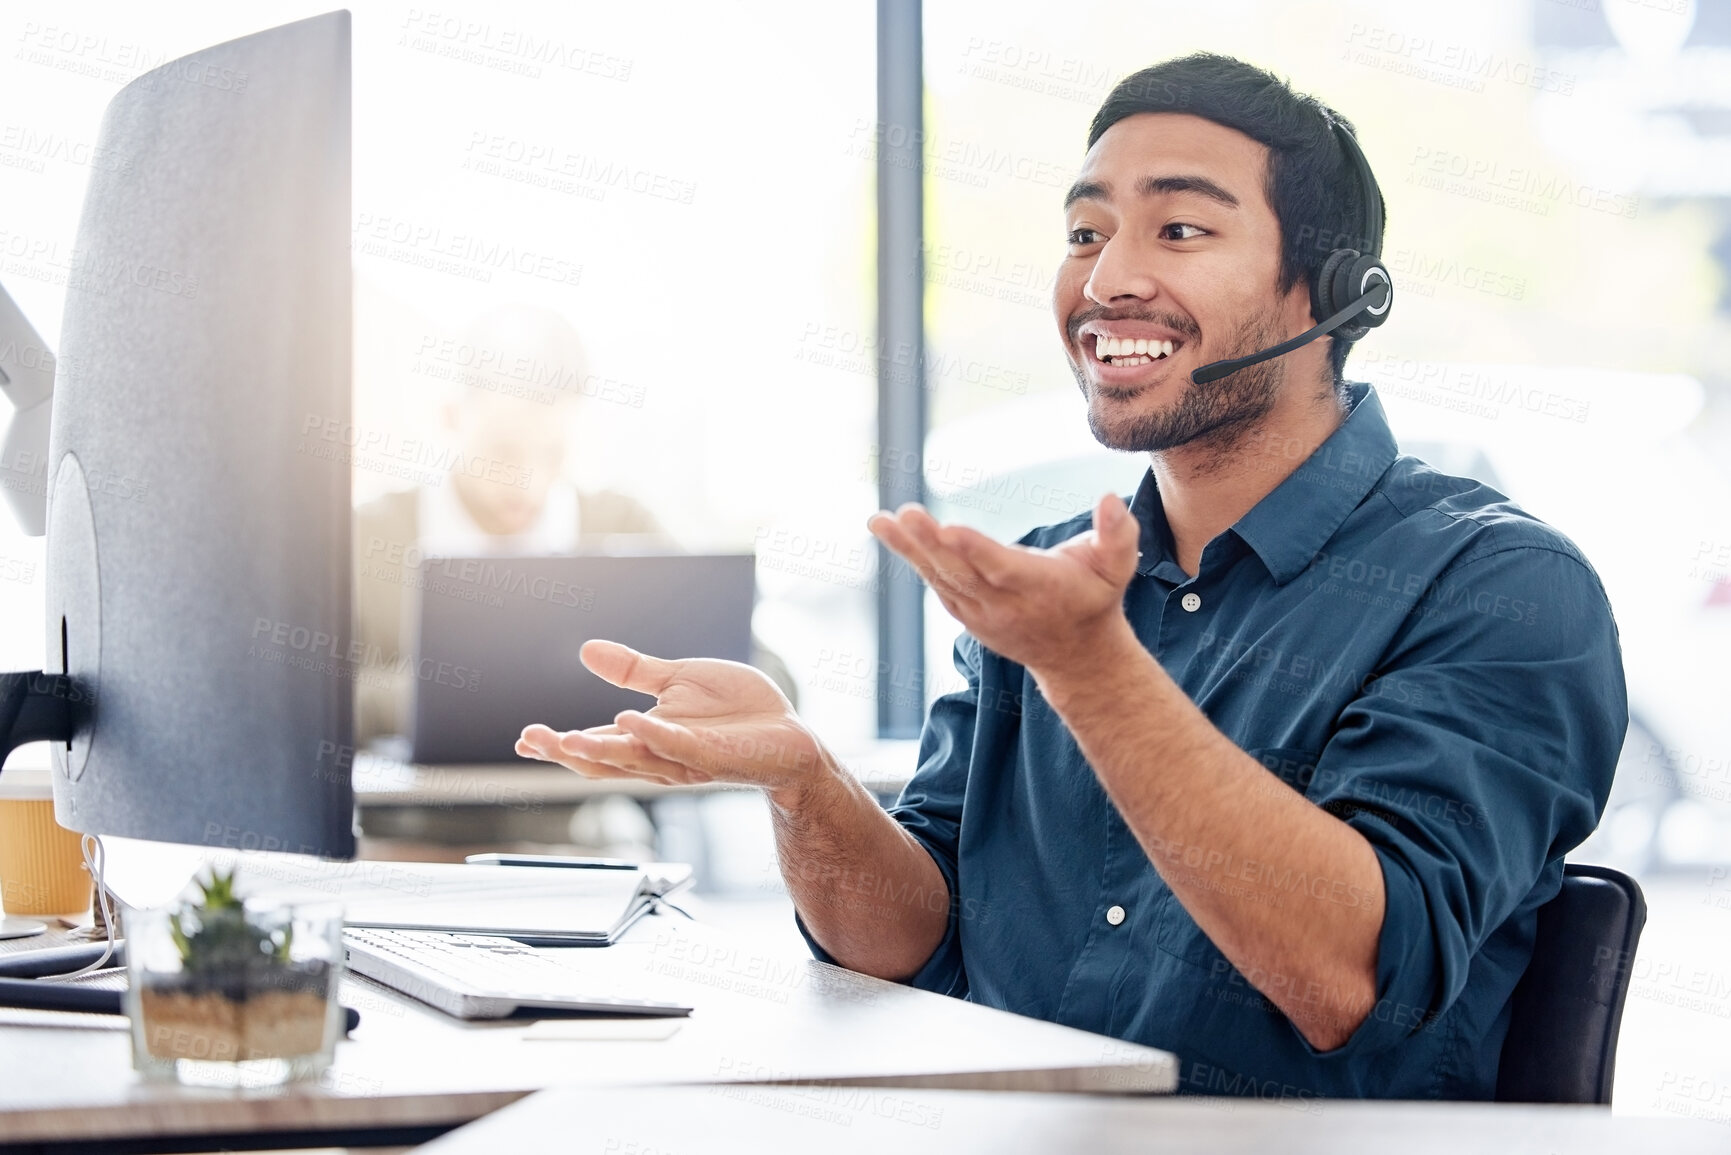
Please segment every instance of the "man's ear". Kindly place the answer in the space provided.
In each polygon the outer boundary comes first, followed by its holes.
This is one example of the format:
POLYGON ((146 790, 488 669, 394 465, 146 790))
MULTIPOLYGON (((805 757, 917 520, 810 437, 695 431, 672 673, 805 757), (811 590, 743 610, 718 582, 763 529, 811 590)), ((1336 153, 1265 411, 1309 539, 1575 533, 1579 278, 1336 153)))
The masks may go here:
POLYGON ((1281 294, 1283 314, 1307 329, 1325 319, 1315 313, 1315 296, 1311 288, 1313 270, 1305 270, 1290 288, 1281 294))

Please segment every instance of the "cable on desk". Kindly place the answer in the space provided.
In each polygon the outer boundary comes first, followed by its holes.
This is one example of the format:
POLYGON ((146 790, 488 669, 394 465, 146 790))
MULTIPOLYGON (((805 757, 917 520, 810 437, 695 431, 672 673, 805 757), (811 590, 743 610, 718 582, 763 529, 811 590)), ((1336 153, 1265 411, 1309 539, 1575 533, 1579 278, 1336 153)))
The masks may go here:
POLYGON ((115 928, 115 912, 110 905, 108 892, 105 882, 105 850, 98 835, 84 834, 80 844, 86 870, 95 879, 96 899, 105 924, 107 940, 105 950, 97 959, 76 970, 62 974, 41 976, 33 981, 48 982, 62 982, 86 976, 103 970, 114 953, 116 943, 115 928))
POLYGON ((652 910, 657 914, 664 908, 673 911, 692 921, 697 921, 691 913, 663 897, 657 896, 651 896, 650 901, 652 910))

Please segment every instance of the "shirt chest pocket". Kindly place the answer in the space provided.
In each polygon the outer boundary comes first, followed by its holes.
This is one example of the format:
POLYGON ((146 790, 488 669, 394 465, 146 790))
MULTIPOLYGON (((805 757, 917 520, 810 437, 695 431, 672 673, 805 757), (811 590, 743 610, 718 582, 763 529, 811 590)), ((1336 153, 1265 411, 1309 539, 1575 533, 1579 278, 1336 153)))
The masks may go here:
MULTIPOLYGON (((1154 908, 1155 944, 1162 951, 1204 969, 1223 980, 1231 973, 1231 965, 1170 889, 1162 885, 1154 908)), ((1218 893, 1248 904, 1279 907, 1282 897, 1277 888, 1268 889, 1273 865, 1240 856, 1229 856, 1208 870, 1206 885, 1218 893)), ((1267 748, 1248 751, 1251 757, 1296 792, 1303 793, 1314 779, 1318 752, 1292 748, 1267 748)))

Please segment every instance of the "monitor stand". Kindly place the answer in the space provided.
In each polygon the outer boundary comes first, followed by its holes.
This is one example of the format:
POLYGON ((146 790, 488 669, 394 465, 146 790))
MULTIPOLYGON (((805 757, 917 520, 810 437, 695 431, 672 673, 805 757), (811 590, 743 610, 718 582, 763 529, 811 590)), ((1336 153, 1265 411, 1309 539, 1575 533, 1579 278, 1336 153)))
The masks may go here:
MULTIPOLYGON (((0 674, 0 767, 16 747, 35 741, 70 741, 79 718, 74 709, 84 700, 72 678, 63 674, 27 671, 0 674)), ((35 920, 0 916, 0 940, 29 937, 45 933, 47 925, 35 920)))
POLYGON ((75 708, 84 703, 84 694, 70 675, 30 671, 0 674, 0 766, 17 746, 38 741, 71 741, 80 720, 75 708))

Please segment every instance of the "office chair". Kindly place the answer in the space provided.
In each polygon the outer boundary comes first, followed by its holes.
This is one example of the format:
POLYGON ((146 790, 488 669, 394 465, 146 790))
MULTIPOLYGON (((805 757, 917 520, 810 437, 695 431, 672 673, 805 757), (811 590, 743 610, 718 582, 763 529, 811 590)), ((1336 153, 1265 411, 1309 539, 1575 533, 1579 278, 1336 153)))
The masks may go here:
POLYGON ((1633 878, 1608 867, 1567 863, 1560 892, 1540 909, 1532 960, 1513 993, 1510 1026, 1501 1054, 1495 1099, 1509 1102, 1610 1104, 1618 1035, 1636 947, 1647 915, 1643 894, 1633 878))

